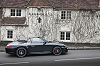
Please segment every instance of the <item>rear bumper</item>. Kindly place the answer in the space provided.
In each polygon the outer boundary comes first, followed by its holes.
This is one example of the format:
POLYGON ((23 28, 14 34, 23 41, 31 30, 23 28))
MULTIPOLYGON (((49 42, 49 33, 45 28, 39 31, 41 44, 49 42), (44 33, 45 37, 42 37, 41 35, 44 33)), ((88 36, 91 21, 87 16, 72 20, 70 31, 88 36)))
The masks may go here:
POLYGON ((9 54, 15 54, 16 52, 15 53, 15 48, 5 48, 5 52, 9 54))

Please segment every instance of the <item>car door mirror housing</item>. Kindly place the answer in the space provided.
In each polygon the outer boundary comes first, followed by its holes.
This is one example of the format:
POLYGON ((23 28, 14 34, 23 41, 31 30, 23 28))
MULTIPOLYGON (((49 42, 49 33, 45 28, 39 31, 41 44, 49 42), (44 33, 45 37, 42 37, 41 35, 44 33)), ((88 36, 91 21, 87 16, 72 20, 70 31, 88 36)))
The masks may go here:
POLYGON ((43 46, 44 45, 48 42, 43 42, 43 46))

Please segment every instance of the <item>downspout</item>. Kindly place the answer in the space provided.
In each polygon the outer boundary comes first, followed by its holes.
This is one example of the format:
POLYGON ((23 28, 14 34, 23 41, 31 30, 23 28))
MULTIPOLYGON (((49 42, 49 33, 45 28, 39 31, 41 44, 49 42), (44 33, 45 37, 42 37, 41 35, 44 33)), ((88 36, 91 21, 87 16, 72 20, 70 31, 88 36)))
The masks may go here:
POLYGON ((0 43, 1 41, 1 23, 2 19, 0 17, 0 43))

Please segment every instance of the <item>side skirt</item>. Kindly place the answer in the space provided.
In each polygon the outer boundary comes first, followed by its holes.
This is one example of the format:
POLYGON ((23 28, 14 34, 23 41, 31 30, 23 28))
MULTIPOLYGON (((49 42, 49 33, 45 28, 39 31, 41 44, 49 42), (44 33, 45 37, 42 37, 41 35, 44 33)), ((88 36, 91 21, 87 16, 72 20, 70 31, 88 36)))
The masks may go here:
POLYGON ((42 52, 30 52, 30 54, 51 54, 51 52, 49 51, 46 51, 42 52))

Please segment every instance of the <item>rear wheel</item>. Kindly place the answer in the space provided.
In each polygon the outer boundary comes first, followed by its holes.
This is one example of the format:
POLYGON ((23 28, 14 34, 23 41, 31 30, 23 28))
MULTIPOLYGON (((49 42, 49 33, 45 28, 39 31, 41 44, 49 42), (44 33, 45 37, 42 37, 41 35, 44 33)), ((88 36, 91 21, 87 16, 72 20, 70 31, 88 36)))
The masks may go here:
POLYGON ((54 47, 53 50, 53 54, 55 55, 59 55, 63 52, 62 51, 60 47, 54 47))
POLYGON ((19 57, 25 57, 27 54, 27 50, 25 48, 21 47, 16 50, 16 55, 19 57))

